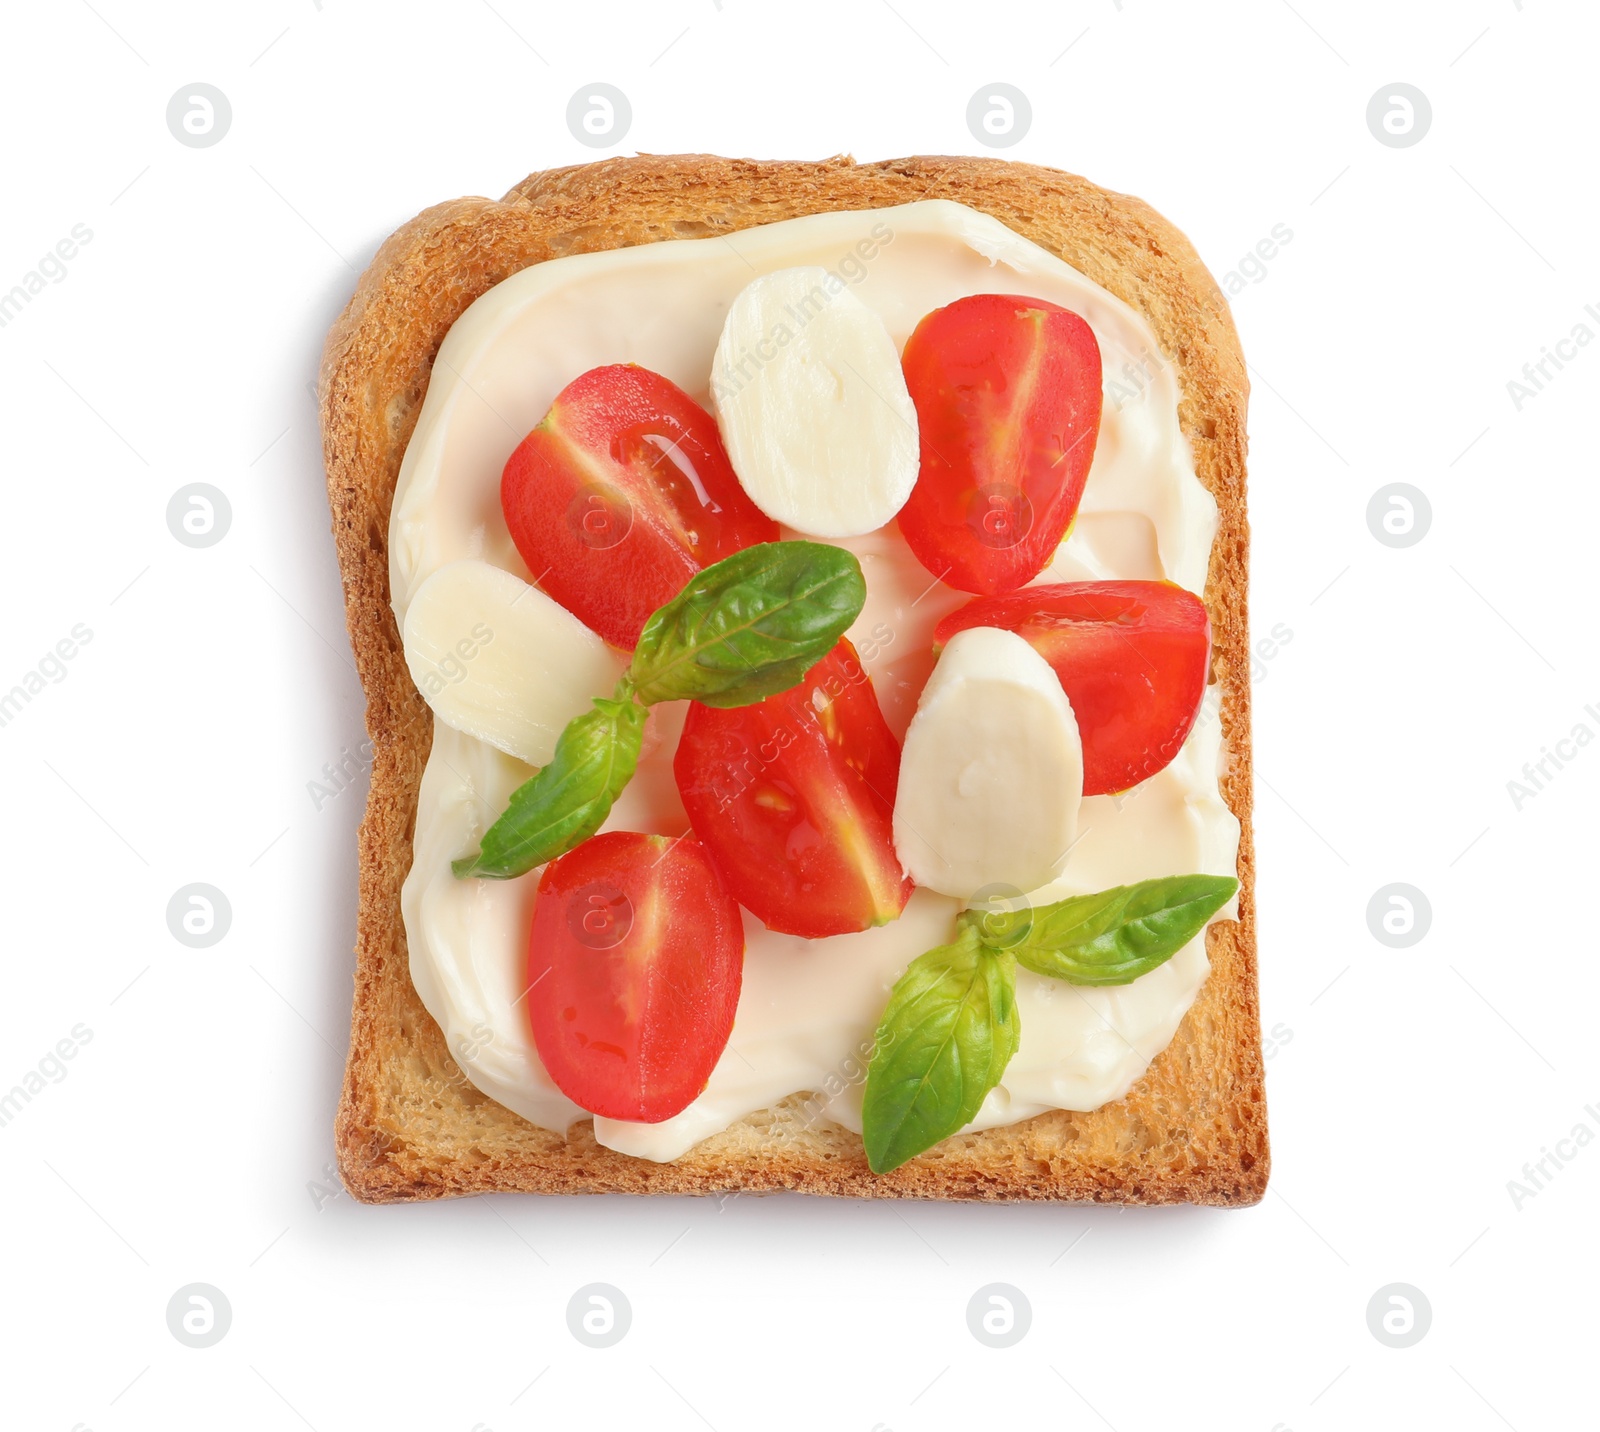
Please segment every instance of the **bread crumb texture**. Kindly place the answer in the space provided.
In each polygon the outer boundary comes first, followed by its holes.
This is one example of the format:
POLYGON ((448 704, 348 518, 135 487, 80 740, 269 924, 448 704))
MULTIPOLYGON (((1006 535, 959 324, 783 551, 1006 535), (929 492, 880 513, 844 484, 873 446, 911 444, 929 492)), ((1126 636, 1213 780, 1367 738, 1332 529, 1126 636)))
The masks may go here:
POLYGON ((368 807, 359 835, 359 905, 352 1035, 336 1129, 339 1169, 352 1195, 366 1202, 420 1200, 493 1191, 671 1193, 784 1190, 855 1197, 1248 1205, 1263 1197, 1269 1170, 1255 958, 1246 580, 1246 371, 1226 301, 1184 236, 1143 203, 1053 169, 989 159, 921 157, 861 165, 844 156, 821 162, 756 162, 692 155, 621 158, 530 175, 499 202, 469 197, 428 209, 385 241, 327 339, 319 379, 328 497, 374 756, 368 807), (1230 759, 1222 796, 1241 821, 1239 918, 1209 928, 1210 975, 1174 1039, 1128 1096, 1088 1114, 1051 1112, 1011 1127, 954 1137, 883 1177, 869 1172, 859 1137, 815 1115, 803 1094, 745 1118, 667 1165, 600 1148, 586 1120, 564 1135, 536 1128, 476 1090, 462 1075, 410 981, 399 891, 409 868, 419 783, 431 742, 431 715, 409 677, 388 598, 386 535, 397 476, 439 346, 452 323, 477 296, 519 270, 555 257, 672 239, 713 236, 822 211, 881 208, 929 198, 952 199, 987 213, 1063 259, 1143 314, 1182 378, 1181 424, 1222 517, 1204 592, 1214 630, 1213 675, 1230 759))

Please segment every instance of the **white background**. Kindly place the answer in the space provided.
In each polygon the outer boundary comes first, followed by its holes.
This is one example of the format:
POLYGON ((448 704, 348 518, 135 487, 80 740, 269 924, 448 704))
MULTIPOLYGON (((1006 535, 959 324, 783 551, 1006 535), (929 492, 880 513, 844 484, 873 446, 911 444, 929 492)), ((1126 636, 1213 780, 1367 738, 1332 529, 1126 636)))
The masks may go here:
POLYGON ((5 1262, 3 1421, 31 1429, 386 1427, 488 1432, 547 1425, 904 1430, 971 1426, 1535 1429, 1591 1423, 1598 1147, 1585 1146, 1518 1207, 1506 1185, 1580 1122, 1600 1133, 1593 883, 1600 748, 1587 747, 1518 811, 1506 783, 1600 704, 1594 617, 1596 348, 1587 348, 1519 411, 1505 385, 1597 307, 1593 9, 1579 4, 1073 1, 1042 7, 849 0, 415 6, 332 0, 218 6, 69 1, 7 9, 0 111, 8 138, 0 292, 82 223, 94 237, 0 334, 5 459, 0 690, 10 689, 78 622, 93 638, 0 733, 7 977, 0 1009, 0 1091, 82 1023, 93 1037, 1 1133, 5 1262), (1147 199, 1186 230, 1220 280, 1279 223, 1294 235, 1233 304, 1250 362, 1254 629, 1289 629, 1256 682, 1261 963, 1275 1179, 1262 1206, 1244 1211, 508 1197, 371 1210, 330 1192, 331 1126, 347 1037, 361 784, 316 809, 307 785, 362 739, 309 390, 323 334, 382 238, 423 206, 464 193, 498 195, 530 170, 595 158, 565 128, 568 97, 594 80, 627 92, 633 127, 616 149, 803 158, 985 152, 964 122, 975 89, 1005 80, 1031 97, 1032 130, 1005 155, 1067 168, 1147 199), (226 891, 234 922, 221 944, 189 950, 167 932, 168 897, 194 880, 226 891), (592 1281, 623 1289, 634 1324, 613 1349, 584 1348, 567 1332, 567 1299, 592 1281), (196 480, 225 490, 234 514, 224 541, 193 551, 168 534, 168 498, 196 480), (1023 1290, 1034 1322, 1014 1349, 981 1347, 965 1325, 968 1297, 992 1281, 1023 1290), (226 92, 234 121, 214 148, 185 148, 165 126, 168 97, 197 80, 226 92), (1409 149, 1379 144, 1364 120, 1369 97, 1400 80, 1429 96, 1433 127, 1409 149), (1433 924, 1421 943, 1395 951, 1368 932, 1368 899, 1396 880, 1426 892, 1433 924), (1428 494, 1432 527, 1405 550, 1375 541, 1364 514, 1376 489, 1403 480, 1428 494), (1398 1351, 1368 1332, 1367 1301, 1393 1281, 1422 1289, 1434 1313, 1427 1337, 1398 1351), (233 1309, 226 1338, 194 1350, 167 1331, 168 1298, 194 1281, 221 1288, 233 1309))

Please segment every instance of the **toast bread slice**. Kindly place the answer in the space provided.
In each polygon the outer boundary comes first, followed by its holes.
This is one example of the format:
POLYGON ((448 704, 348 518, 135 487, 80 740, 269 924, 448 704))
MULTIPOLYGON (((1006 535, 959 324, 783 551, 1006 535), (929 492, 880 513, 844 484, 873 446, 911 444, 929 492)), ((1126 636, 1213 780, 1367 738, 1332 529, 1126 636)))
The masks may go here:
POLYGON ((1247 1205, 1263 1197, 1269 1168, 1255 957, 1245 483, 1247 373, 1226 301, 1184 235, 1143 203, 1056 170, 992 159, 921 157, 861 165, 844 156, 820 162, 757 162, 690 155, 620 158, 530 175, 499 201, 468 197, 428 209, 384 242, 328 337, 320 373, 320 410, 332 521, 373 752, 370 794, 359 836, 359 904, 352 1034, 336 1130, 338 1165, 347 1188, 362 1202, 417 1200, 492 1191, 682 1193, 789 1190, 838 1196, 1247 1205), (868 1171, 860 1137, 814 1114, 820 1101, 800 1094, 741 1120, 669 1164, 657 1164, 599 1147, 587 1119, 564 1136, 532 1126, 467 1083, 411 984, 400 900, 433 718, 408 673, 389 599, 386 541, 395 483, 442 338, 471 301, 514 272, 555 257, 664 240, 718 235, 820 211, 885 207, 939 197, 978 208, 1060 257, 1143 314, 1181 377, 1180 419, 1201 478, 1221 513, 1204 595, 1214 630, 1213 674, 1229 761, 1220 788, 1240 823, 1238 919, 1213 923, 1206 939, 1212 971, 1171 1043, 1127 1097, 1089 1113, 1051 1112, 1010 1127, 953 1137, 885 1176, 868 1171))

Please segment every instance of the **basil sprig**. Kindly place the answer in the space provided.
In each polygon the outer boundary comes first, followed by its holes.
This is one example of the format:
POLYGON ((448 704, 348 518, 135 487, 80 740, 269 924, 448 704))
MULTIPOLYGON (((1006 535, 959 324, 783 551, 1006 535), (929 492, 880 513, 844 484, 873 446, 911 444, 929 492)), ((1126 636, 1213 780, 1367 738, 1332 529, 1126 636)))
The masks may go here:
POLYGON ((1159 966, 1190 942, 1238 888, 1234 878, 1194 875, 1144 881, 1030 910, 995 912, 968 910, 958 917, 956 941, 915 958, 894 986, 878 1029, 864 1091, 863 1136, 870 1169, 886 1173, 958 1131, 974 1118, 990 1090, 998 1085, 1020 1042, 1020 1021, 1015 1002, 1015 971, 1018 963, 1038 974, 1088 986, 1124 985, 1159 966))
POLYGON ((627 677, 622 678, 612 698, 595 698, 592 710, 573 719, 562 731, 550 762, 514 792, 506 809, 485 834, 479 854, 451 862, 456 877, 478 876, 501 879, 515 877, 571 849, 596 832, 637 767, 647 713, 633 698, 627 677))
MULTIPOLYGON (((1112 986, 1126 984, 1160 965, 1188 943, 1237 889, 1237 881, 1230 877, 1191 875, 1152 880, 1064 900, 1034 911, 1024 930, 998 930, 988 943, 1005 945, 1023 966, 1038 974, 1085 986, 1112 986)), ((994 919, 980 911, 967 911, 959 919, 984 931, 994 919)))
POLYGON ((794 686, 834 646, 863 607, 866 587, 858 559, 843 548, 802 541, 783 541, 751 546, 701 572, 645 622, 630 668, 640 700, 648 704, 689 697, 709 706, 724 708, 748 705, 794 686))
POLYGON ((512 794, 507 809, 486 832, 479 852, 451 863, 457 877, 513 878, 570 850, 597 831, 637 767, 648 705, 690 697, 720 708, 748 705, 796 685, 832 648, 859 614, 866 594, 858 558, 841 548, 798 541, 757 544, 703 570, 646 622, 633 658, 611 698, 595 698, 592 710, 574 718, 562 732, 550 762, 512 794))
POLYGON ((962 927, 955 942, 918 956, 896 983, 878 1029, 864 1094, 864 1137, 869 1165, 874 1172, 887 1172, 972 1121, 989 1090, 998 1084, 1019 1043, 1020 1026, 1015 1005, 1015 961, 1009 953, 984 947, 975 926, 962 927))

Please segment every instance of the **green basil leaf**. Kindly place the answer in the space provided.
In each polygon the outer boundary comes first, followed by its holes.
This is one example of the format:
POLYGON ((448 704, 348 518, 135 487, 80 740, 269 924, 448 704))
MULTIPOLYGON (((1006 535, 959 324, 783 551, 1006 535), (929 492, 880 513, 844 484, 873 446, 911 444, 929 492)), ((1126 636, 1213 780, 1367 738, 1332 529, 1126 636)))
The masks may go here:
MULTIPOLYGON (((1191 941, 1239 887, 1232 877, 1189 875, 1149 880, 1063 901, 1033 910, 1031 924, 1019 938, 1015 928, 1007 928, 999 938, 1020 964, 1036 973, 1082 986, 1125 985, 1165 962, 1191 941)), ((962 928, 971 928, 985 945, 997 942, 987 935, 984 912, 968 911, 960 917, 962 928)))
POLYGON ((614 698, 596 698, 593 710, 571 720, 560 736, 550 763, 512 794, 507 808, 485 834, 479 854, 452 862, 456 877, 513 878, 574 848, 598 830, 637 766, 647 711, 631 698, 629 681, 624 677, 614 698))
POLYGON ((929 951, 913 961, 895 985, 878 1029, 864 1093, 864 1140, 870 1169, 884 1174, 952 1134, 972 1120, 988 1092, 999 1083, 1018 1046, 1021 1025, 1015 1003, 1015 961, 1009 952, 987 949, 971 927, 963 927, 954 943, 929 951))
POLYGON ((703 570, 645 623, 629 669, 640 699, 648 705, 674 699, 694 699, 710 706, 727 708, 751 704, 800 683, 808 670, 829 652, 862 610, 866 586, 857 557, 843 548, 802 541, 782 541, 749 547, 703 570))

